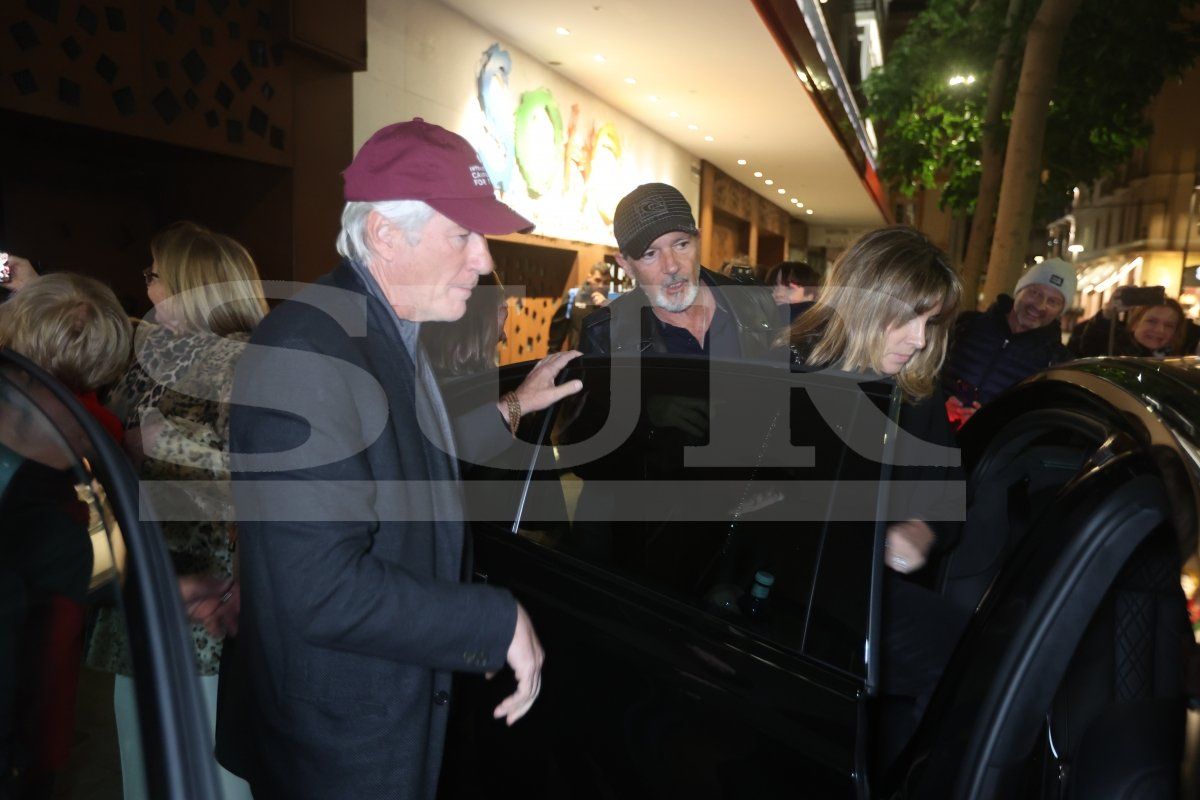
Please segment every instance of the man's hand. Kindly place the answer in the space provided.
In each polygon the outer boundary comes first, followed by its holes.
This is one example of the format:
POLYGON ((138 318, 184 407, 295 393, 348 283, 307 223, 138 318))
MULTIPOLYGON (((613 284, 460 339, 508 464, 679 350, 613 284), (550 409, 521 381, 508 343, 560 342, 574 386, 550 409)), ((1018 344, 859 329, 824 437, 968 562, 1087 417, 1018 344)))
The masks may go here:
POLYGON ((937 536, 925 521, 913 519, 902 523, 896 523, 888 527, 885 543, 885 562, 888 567, 905 574, 914 572, 925 565, 928 555, 937 536))
MULTIPOLYGON (((495 719, 504 718, 507 725, 511 726, 528 712, 540 692, 541 671, 544 658, 544 653, 525 609, 517 603, 517 619, 513 637, 507 652, 507 663, 512 669, 517 681, 516 691, 497 706, 492 714, 495 719)), ((486 677, 491 678, 494 673, 489 673, 486 677)))
POLYGON ((948 418, 957 431, 982 405, 977 401, 968 406, 964 405, 958 397, 951 395, 946 402, 946 409, 948 418))
MULTIPOLYGON (((544 409, 564 398, 580 391, 583 386, 582 381, 577 379, 559 385, 555 385, 556 378, 569 362, 581 355, 580 351, 572 350, 551 354, 540 360, 515 391, 523 415, 533 413, 544 409)), ((507 419, 508 413, 505 403, 501 401, 496 404, 502 417, 507 419)))

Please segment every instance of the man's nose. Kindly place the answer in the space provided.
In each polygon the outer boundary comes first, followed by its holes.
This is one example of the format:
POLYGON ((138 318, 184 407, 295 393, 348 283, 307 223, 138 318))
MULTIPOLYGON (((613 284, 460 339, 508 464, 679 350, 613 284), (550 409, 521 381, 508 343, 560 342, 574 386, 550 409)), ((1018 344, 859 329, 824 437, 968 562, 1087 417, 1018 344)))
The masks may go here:
POLYGON ((663 271, 668 274, 675 274, 679 269, 679 264, 674 253, 671 248, 666 248, 661 251, 661 258, 663 271))
POLYGON ((486 238, 482 234, 472 233, 472 239, 473 251, 468 260, 468 264, 470 269, 480 275, 488 274, 494 270, 494 262, 491 256, 486 238))

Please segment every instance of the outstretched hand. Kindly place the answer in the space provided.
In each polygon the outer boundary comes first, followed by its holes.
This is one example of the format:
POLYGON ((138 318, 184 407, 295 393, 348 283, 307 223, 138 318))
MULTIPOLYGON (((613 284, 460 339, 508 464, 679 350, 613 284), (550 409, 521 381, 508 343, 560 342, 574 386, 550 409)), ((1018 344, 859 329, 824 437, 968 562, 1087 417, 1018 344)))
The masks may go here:
MULTIPOLYGON (((526 610, 518 602, 517 607, 517 619, 513 637, 507 652, 507 662, 513 671, 517 682, 517 689, 496 707, 493 713, 495 719, 505 719, 507 725, 511 726, 528 712, 536 700, 540 691, 542 665, 544 660, 544 653, 526 610)), ((486 677, 491 678, 494 672, 486 677)))
MULTIPOLYGON (((514 392, 520 404, 522 414, 528 414, 543 410, 564 398, 580 391, 583 386, 582 381, 577 379, 565 382, 561 385, 555 385, 557 377, 569 362, 582 355, 580 351, 573 350, 553 353, 540 360, 514 392)), ((498 406, 502 416, 507 416, 507 411, 502 401, 498 406)))

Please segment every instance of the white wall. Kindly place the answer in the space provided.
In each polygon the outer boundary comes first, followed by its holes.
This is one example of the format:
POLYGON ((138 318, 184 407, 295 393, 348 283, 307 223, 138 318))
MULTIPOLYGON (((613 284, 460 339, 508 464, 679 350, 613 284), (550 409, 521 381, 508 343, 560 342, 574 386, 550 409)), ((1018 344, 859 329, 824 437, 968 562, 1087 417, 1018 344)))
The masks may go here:
MULTIPOLYGON (((617 199, 642 182, 660 181, 677 187, 698 210, 699 181, 696 158, 524 53, 512 47, 467 18, 433 0, 368 0, 368 71, 354 75, 354 129, 355 149, 382 126, 417 116, 461 133, 477 148, 494 174, 493 164, 513 164, 508 184, 500 194, 507 203, 538 224, 535 233, 577 241, 614 245, 608 218, 617 199), (544 88, 550 91, 559 108, 564 130, 576 105, 578 110, 575 141, 556 151, 550 147, 538 147, 538 154, 556 160, 557 168, 546 165, 544 175, 554 176, 542 197, 532 198, 519 168, 500 154, 513 151, 504 141, 512 136, 511 113, 524 93, 544 88), (580 170, 565 163, 564 153, 572 153, 582 161, 582 146, 594 142, 593 133, 610 124, 620 148, 620 159, 609 159, 609 170, 597 165, 586 184, 580 170), (496 43, 512 57, 506 93, 499 81, 493 81, 491 115, 484 115, 477 81, 486 51, 496 43)), ((533 134, 549 135, 548 117, 544 114, 533 116, 533 134)))

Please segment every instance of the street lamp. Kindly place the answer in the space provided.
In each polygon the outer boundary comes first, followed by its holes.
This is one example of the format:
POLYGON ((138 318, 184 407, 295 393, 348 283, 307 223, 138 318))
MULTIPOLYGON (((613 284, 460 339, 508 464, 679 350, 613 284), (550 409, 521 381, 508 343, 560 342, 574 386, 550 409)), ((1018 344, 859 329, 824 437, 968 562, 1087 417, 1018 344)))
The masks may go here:
POLYGON ((948 81, 949 86, 970 85, 975 83, 976 79, 974 75, 968 75, 964 76, 960 74, 952 76, 948 81))

